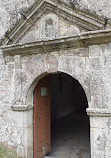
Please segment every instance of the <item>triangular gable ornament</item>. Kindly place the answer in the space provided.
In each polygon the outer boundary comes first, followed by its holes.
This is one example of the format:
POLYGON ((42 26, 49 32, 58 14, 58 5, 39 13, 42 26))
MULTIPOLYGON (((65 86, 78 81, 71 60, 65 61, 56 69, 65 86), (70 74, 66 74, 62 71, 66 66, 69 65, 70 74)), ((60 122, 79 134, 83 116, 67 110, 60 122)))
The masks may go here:
POLYGON ((38 0, 27 10, 15 25, 10 31, 6 33, 6 37, 2 40, 2 45, 6 45, 20 43, 28 43, 38 41, 47 40, 51 40, 56 39, 62 37, 68 37, 72 36, 76 34, 80 34, 81 32, 85 32, 99 30, 105 29, 104 26, 111 29, 111 25, 107 23, 107 26, 105 26, 105 22, 104 18, 101 18, 91 14, 87 12, 84 12, 80 10, 73 7, 72 7, 71 3, 68 2, 63 0, 38 0))

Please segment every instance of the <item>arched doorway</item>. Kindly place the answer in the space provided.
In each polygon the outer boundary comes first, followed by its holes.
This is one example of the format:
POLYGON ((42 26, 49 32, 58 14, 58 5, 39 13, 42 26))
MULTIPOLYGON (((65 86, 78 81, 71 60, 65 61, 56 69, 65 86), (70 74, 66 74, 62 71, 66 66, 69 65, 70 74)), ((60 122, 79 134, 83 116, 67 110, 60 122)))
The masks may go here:
POLYGON ((34 158, 52 157, 59 158, 89 158, 90 156, 90 152, 89 129, 89 119, 86 113, 86 109, 88 105, 87 99, 84 91, 80 83, 72 77, 68 75, 65 73, 54 73, 56 74, 51 74, 47 75, 39 81, 34 91, 34 158))

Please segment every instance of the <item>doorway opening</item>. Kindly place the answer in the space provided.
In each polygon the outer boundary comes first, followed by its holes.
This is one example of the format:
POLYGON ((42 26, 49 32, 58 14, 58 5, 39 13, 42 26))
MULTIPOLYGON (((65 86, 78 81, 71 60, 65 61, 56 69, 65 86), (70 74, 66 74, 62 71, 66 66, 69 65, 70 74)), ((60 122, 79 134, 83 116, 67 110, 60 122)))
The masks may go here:
POLYGON ((86 113, 86 109, 88 105, 87 99, 84 91, 80 83, 72 77, 64 73, 59 73, 55 74, 50 74, 45 77, 39 81, 38 85, 40 85, 41 86, 36 86, 37 92, 39 88, 39 97, 37 97, 37 93, 33 96, 40 100, 40 95, 42 95, 42 101, 38 102, 35 98, 36 102, 34 105, 35 106, 38 104, 44 104, 44 108, 45 110, 42 109, 41 105, 38 105, 39 109, 41 107, 39 111, 40 114, 38 114, 36 108, 36 106, 34 109, 36 112, 34 112, 34 147, 34 158, 90 158, 90 137, 89 135, 90 131, 89 122, 89 118, 86 113), (42 83, 43 81, 43 84, 45 80, 45 87, 42 83), (49 106, 45 105, 46 104, 50 104, 49 106), (41 112, 41 110, 43 111, 45 112, 41 112))

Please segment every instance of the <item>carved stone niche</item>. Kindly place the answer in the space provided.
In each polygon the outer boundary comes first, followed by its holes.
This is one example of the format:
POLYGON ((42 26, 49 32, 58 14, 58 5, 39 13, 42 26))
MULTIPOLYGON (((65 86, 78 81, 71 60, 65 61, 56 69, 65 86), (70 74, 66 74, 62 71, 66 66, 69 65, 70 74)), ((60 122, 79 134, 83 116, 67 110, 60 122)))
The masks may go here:
POLYGON ((41 20, 41 25, 40 38, 43 40, 47 40, 55 38, 59 37, 58 36, 58 31, 59 33, 58 27, 59 29, 58 24, 58 17, 54 14, 48 14, 44 16, 41 20))

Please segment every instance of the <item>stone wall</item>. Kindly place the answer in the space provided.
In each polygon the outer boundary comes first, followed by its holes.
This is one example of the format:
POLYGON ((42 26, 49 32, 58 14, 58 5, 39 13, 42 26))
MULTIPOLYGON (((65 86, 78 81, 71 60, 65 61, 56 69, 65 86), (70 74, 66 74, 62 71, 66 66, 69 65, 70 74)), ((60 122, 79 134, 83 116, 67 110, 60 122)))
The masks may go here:
MULTIPOLYGON (((111 96, 111 80, 110 82, 111 75, 111 71, 110 67, 111 61, 111 53, 110 55, 111 49, 111 44, 107 44, 109 45, 105 45, 93 46, 89 47, 89 51, 90 57, 89 55, 90 65, 90 83, 91 99, 91 103, 89 107, 102 109, 104 112, 100 111, 98 112, 102 114, 98 117, 98 114, 94 115, 96 116, 91 116, 90 119, 91 133, 90 137, 92 138, 91 141, 92 150, 91 155, 92 158, 95 157, 101 158, 103 157, 110 158, 111 152, 110 153, 111 143, 111 131, 110 116, 109 114, 109 118, 107 114, 105 116, 105 113, 109 112, 110 114, 111 105, 110 106, 111 96), (108 108, 108 110, 109 111, 104 111, 106 109, 108 108)), ((96 112, 98 113, 96 110, 95 114, 96 112)))
POLYGON ((109 44, 105 46, 104 45, 98 46, 93 46, 89 47, 90 59, 90 73, 91 79, 91 94, 92 98, 91 98, 93 106, 95 104, 96 107, 103 108, 111 107, 110 102, 111 98, 110 93, 111 95, 111 84, 110 80, 111 74, 110 66, 111 60, 111 53, 110 55, 111 49, 111 45, 109 44), (98 98, 98 100, 96 103, 96 98, 98 98), (95 92, 94 94, 92 93, 95 92))
MULTIPOLYGON (((27 149, 24 148, 24 145, 30 144, 30 139, 28 139, 27 134, 28 131, 31 134, 32 131, 30 132, 30 123, 32 127, 32 114, 30 111, 26 112, 17 112, 12 110, 11 105, 12 91, 12 87, 14 79, 13 75, 14 73, 14 59, 15 58, 7 56, 9 57, 4 57, 4 60, 1 56, 0 74, 0 143, 2 143, 10 148, 10 147, 14 149, 18 154, 19 152, 19 156, 27 155, 27 149)), ((29 157, 33 156, 29 154, 29 157)))
MULTIPOLYGON (((88 99, 89 107, 98 109, 111 109, 110 106, 111 98, 110 94, 111 88, 110 78, 111 72, 110 66, 111 62, 110 59, 111 43, 106 45, 98 45, 90 46, 89 49, 84 48, 76 49, 72 49, 65 51, 56 52, 49 54, 45 54, 18 56, 14 56, 16 57, 10 56, 4 57, 4 61, 2 58, 1 69, 1 79, 0 92, 1 90, 0 97, 1 97, 0 104, 1 104, 0 109, 0 124, 1 129, 0 136, 0 141, 16 149, 19 156, 29 155, 30 153, 30 158, 32 157, 33 153, 32 154, 33 148, 32 150, 33 142, 33 112, 31 108, 27 111, 13 111, 11 107, 13 104, 17 106, 25 106, 31 104, 33 107, 32 94, 34 87, 37 83, 37 76, 42 77, 41 75, 47 72, 50 73, 59 71, 64 72, 74 77, 80 82, 84 89, 86 93, 88 99), (47 68, 47 63, 49 65, 47 68), (21 62, 21 68, 20 64, 21 62)), ((94 139, 96 143, 94 147, 95 152, 92 158, 99 154, 101 151, 101 157, 103 157, 104 153, 107 154, 107 158, 109 158, 110 139, 110 128, 111 130, 110 121, 110 117, 99 118, 91 117, 91 128, 92 126, 91 132, 92 132, 91 136, 92 144, 94 139), (102 120, 103 123, 99 124, 102 120), (106 144, 104 143, 107 138, 106 144), (104 152, 102 151, 104 147, 104 152), (94 127, 97 126, 97 128, 94 127)))
MULTIPOLYGON (((50 53, 45 51, 43 53, 35 54, 37 53, 28 54, 26 50, 25 55, 4 55, 0 50, 0 141, 9 146, 13 147, 17 151, 18 155, 27 158, 33 158, 33 109, 32 111, 33 103, 33 90, 39 79, 48 73, 58 72, 58 71, 67 73, 79 81, 83 88, 87 96, 88 101, 90 110, 89 109, 88 113, 91 117, 91 142, 92 158, 110 158, 111 144, 111 121, 110 116, 111 104, 111 65, 111 43, 99 45, 83 46, 82 48, 74 49, 67 49, 56 51, 50 53)), ((18 17, 20 17, 24 10, 30 6, 34 1, 30 0, 24 0, 18 1, 9 0, 5 1, 0 1, 0 37, 2 37, 6 31, 14 25, 18 17)), ((84 10, 88 9, 92 12, 96 12, 96 14, 104 16, 111 17, 111 2, 107 0, 93 1, 95 0, 80 0, 78 3, 78 0, 75 4, 84 10)), ((79 44, 78 47, 82 47, 79 44)))

